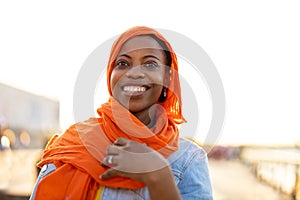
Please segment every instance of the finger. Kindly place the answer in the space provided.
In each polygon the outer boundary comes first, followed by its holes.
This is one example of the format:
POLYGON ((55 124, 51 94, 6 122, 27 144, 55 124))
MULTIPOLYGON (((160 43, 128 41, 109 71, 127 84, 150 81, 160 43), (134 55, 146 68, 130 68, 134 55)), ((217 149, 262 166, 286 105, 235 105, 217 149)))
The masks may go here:
POLYGON ((112 155, 107 155, 101 163, 101 165, 112 166, 117 166, 118 162, 119 161, 118 156, 112 155))
POLYGON ((108 168, 110 166, 107 166, 104 162, 103 160, 101 163, 100 161, 100 165, 105 168, 108 168))
POLYGON ((119 152, 119 148, 118 147, 114 145, 109 145, 111 146, 107 147, 106 154, 109 155, 117 155, 119 152))
POLYGON ((110 169, 108 170, 101 175, 100 176, 99 178, 103 180, 115 177, 115 176, 119 176, 119 171, 114 169, 110 169))
POLYGON ((114 143, 115 145, 120 146, 125 146, 128 142, 130 140, 128 140, 124 138, 118 138, 114 143))

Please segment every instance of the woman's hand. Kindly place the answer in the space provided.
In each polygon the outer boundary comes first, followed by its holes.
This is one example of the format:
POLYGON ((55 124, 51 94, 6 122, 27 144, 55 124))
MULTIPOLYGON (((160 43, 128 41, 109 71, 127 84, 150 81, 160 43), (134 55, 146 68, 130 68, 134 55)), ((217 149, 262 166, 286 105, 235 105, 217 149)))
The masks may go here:
POLYGON ((146 184, 151 184, 151 182, 156 181, 156 175, 165 168, 169 168, 169 165, 166 159, 160 154, 151 148, 143 144, 123 138, 119 138, 119 139, 115 141, 113 145, 109 146, 107 149, 107 153, 102 164, 103 164, 112 168, 108 169, 105 173, 101 175, 101 179, 107 179, 116 176, 124 176, 133 179, 138 180, 146 184))
POLYGON ((171 199, 173 200, 180 199, 180 195, 177 187, 174 180, 173 175, 168 162, 164 157, 157 152, 151 148, 147 147, 145 144, 141 144, 137 142, 122 138, 120 138, 112 145, 107 148, 107 153, 102 163, 104 165, 112 167, 99 177, 102 179, 108 179, 117 176, 122 176, 137 180, 142 182, 146 184, 147 186, 152 200, 157 199, 171 199))

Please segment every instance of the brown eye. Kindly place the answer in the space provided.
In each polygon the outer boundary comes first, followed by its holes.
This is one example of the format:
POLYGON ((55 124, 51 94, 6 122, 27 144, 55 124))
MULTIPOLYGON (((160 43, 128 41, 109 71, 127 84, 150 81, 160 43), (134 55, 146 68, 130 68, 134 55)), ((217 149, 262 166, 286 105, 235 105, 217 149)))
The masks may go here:
POLYGON ((120 68, 118 69, 123 69, 128 67, 129 65, 127 62, 123 61, 118 61, 117 63, 116 61, 115 67, 120 68))
POLYGON ((154 69, 159 67, 159 65, 155 62, 148 62, 144 64, 143 63, 143 67, 147 68, 148 69, 154 69))

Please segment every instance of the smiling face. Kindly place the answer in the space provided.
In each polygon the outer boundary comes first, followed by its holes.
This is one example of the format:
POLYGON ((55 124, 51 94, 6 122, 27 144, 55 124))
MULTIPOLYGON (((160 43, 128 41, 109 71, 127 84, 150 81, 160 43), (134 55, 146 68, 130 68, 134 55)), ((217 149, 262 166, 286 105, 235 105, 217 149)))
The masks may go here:
MULTIPOLYGON (((115 61, 115 65, 110 78, 110 82, 113 96, 117 101, 138 117, 145 115, 141 113, 148 113, 149 108, 154 104, 158 103, 158 100, 162 92, 163 86, 167 84, 169 77, 167 72, 166 74, 165 66, 167 62, 166 55, 162 48, 157 41, 150 36, 143 35, 145 36, 137 36, 128 40, 122 47, 115 61)), ((143 121, 146 119, 141 119, 139 120, 143 121)))

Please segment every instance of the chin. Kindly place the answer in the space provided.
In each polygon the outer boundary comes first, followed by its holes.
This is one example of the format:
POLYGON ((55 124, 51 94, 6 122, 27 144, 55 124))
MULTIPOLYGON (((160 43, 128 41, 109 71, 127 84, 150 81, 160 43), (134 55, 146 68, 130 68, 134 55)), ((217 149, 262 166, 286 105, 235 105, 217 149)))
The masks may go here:
POLYGON ((146 109, 147 107, 148 106, 139 105, 135 104, 133 105, 129 105, 129 107, 127 108, 131 113, 135 113, 140 112, 146 109))

